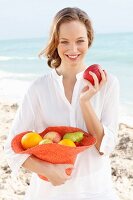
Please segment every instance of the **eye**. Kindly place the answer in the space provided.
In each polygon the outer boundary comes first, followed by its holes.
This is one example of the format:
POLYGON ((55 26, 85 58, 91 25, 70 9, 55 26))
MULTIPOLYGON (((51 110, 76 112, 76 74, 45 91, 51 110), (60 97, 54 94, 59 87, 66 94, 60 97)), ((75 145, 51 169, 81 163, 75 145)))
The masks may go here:
POLYGON ((77 43, 82 43, 86 41, 83 40, 78 40, 77 43))
POLYGON ((61 44, 68 44, 68 41, 60 41, 61 44))

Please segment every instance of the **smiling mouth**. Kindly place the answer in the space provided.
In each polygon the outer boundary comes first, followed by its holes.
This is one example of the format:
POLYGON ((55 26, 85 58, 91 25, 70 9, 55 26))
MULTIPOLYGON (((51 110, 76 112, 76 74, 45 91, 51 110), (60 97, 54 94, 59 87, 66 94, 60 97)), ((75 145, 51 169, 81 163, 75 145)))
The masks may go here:
POLYGON ((80 55, 80 54, 76 55, 66 55, 67 57, 73 60, 77 59, 80 55))

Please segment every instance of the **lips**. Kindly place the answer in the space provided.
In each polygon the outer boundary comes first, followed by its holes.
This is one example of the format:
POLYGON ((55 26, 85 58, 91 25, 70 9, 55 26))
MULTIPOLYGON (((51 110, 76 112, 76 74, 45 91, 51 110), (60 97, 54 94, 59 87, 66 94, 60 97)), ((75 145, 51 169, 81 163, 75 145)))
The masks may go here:
POLYGON ((66 55, 67 57, 71 59, 75 59, 79 57, 77 56, 81 55, 79 54, 75 55, 66 55))

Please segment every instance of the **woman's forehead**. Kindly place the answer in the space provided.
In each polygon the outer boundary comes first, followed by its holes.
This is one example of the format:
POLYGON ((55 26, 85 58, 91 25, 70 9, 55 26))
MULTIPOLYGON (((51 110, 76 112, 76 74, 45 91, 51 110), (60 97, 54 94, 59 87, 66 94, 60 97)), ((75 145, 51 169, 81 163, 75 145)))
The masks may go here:
POLYGON ((59 32, 59 37, 62 38, 68 38, 70 36, 76 36, 77 38, 82 37, 86 37, 87 33, 87 30, 85 26, 82 22, 78 21, 70 21, 72 22, 63 23, 60 25, 59 32))

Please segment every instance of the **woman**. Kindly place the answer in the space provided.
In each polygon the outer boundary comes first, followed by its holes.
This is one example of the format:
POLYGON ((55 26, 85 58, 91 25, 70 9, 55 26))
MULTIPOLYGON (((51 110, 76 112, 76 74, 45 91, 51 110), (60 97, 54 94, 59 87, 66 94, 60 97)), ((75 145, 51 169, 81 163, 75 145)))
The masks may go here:
POLYGON ((85 12, 78 8, 64 8, 57 13, 53 21, 49 42, 47 46, 39 55, 45 55, 48 59, 48 64, 52 69, 50 73, 46 74, 35 81, 29 89, 24 98, 23 102, 18 111, 15 119, 5 147, 8 162, 15 175, 21 166, 33 172, 33 174, 30 185, 25 197, 26 200, 45 200, 43 199, 52 200, 116 200, 117 198, 112 188, 111 174, 109 158, 109 155, 115 147, 115 142, 117 129, 118 113, 119 89, 118 81, 114 76, 109 74, 105 75, 102 69, 99 69, 103 80, 99 83, 95 73, 90 73, 94 80, 94 86, 93 87, 89 81, 84 82, 83 77, 84 70, 88 67, 84 60, 88 50, 92 43, 93 39, 93 30, 90 19, 85 12), (74 165, 60 164, 51 164, 40 160, 30 155, 23 155, 15 154, 11 148, 11 139, 18 133, 29 130, 33 130, 40 132, 49 126, 62 126, 60 125, 78 127, 96 136, 97 142, 94 146, 80 154, 78 156, 74 165), (43 181, 36 175, 38 174, 45 176, 49 179, 49 182, 43 181), (65 168, 74 168, 70 177, 65 172, 65 168))

